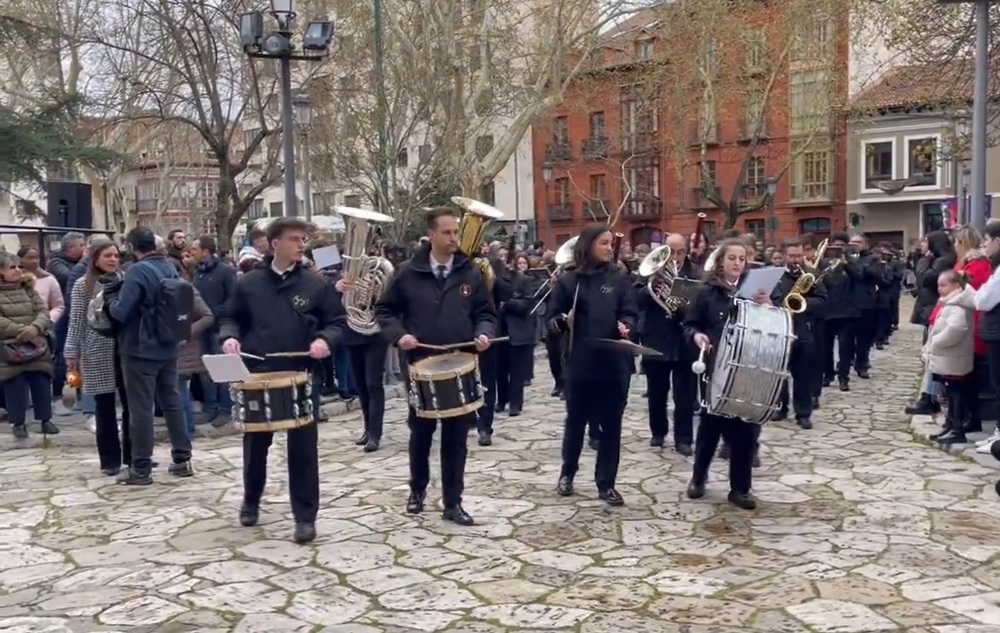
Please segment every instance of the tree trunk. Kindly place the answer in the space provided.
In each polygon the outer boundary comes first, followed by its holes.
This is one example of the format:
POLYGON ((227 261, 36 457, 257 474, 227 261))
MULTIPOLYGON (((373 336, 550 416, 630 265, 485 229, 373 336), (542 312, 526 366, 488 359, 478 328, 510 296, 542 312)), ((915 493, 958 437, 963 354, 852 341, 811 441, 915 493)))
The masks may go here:
MULTIPOLYGON (((218 248, 221 253, 232 248, 231 239, 236 223, 231 224, 231 218, 234 214, 230 213, 234 191, 233 184, 230 179, 220 175, 216 200, 215 219, 215 230, 218 248)), ((236 216, 238 221, 240 216, 236 216)))

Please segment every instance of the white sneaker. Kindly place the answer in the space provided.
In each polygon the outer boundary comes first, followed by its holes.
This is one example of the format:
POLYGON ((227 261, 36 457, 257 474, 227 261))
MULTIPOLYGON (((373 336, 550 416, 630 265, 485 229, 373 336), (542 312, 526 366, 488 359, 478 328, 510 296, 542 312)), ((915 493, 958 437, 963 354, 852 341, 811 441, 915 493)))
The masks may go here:
POLYGON ((55 416, 65 417, 71 415, 72 413, 65 405, 61 400, 58 400, 53 403, 52 411, 55 416))
POLYGON ((87 417, 86 422, 87 427, 90 432, 96 434, 96 416, 92 415, 87 417))
POLYGON ((980 440, 976 442, 976 446, 979 447, 984 445, 988 446, 999 439, 1000 439, 1000 427, 996 427, 994 430, 992 435, 984 439, 980 440))

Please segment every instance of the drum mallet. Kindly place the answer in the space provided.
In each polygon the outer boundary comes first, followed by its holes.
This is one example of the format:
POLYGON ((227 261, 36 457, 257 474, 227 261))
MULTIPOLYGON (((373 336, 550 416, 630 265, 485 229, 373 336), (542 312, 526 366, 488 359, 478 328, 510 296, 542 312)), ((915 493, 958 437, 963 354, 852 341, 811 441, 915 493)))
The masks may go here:
POLYGON ((693 373, 699 375, 703 374, 706 370, 706 365, 704 359, 707 349, 707 347, 701 347, 698 359, 693 363, 691 368, 693 373))

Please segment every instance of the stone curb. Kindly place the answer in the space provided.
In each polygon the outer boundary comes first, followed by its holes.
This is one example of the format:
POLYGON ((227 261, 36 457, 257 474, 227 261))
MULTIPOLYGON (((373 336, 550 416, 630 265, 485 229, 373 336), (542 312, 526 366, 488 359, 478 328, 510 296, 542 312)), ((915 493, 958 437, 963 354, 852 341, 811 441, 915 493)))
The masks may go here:
POLYGON ((986 432, 970 434, 967 436, 971 443, 955 445, 942 445, 930 439, 931 435, 941 432, 941 421, 937 421, 933 415, 913 415, 910 420, 909 425, 911 433, 916 438, 943 451, 947 452, 953 455, 964 457, 981 465, 996 470, 1000 470, 1000 463, 990 453, 985 454, 977 453, 975 442, 991 435, 993 429, 987 429, 986 432))

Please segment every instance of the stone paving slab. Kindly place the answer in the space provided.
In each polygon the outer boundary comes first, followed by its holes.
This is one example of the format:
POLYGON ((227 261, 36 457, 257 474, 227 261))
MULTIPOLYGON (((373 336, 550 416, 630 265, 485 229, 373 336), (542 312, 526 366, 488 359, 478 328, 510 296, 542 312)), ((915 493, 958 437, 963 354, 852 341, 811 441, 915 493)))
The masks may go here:
MULTIPOLYGON (((620 484, 627 506, 613 510, 598 501, 588 478, 594 455, 587 450, 575 498, 555 496, 563 406, 547 396, 551 386, 540 364, 524 416, 499 418, 495 445, 470 448, 465 506, 479 524, 467 529, 443 522, 435 511, 414 518, 402 512, 407 492, 406 432, 399 400, 389 408, 384 450, 366 455, 351 442, 361 427, 356 412, 338 416, 321 427, 322 506, 316 543, 304 547, 291 544, 284 439, 276 440, 260 526, 242 529, 235 520, 241 496, 240 438, 201 439, 196 443, 197 477, 178 481, 161 475, 150 488, 121 488, 100 475, 92 447, 55 445, 3 453, 0 468, 0 632, 374 633, 428 631, 483 633, 534 631, 598 633, 845 633, 887 631, 918 633, 995 633, 1000 630, 1000 504, 993 489, 995 471, 914 441, 901 407, 914 396, 920 331, 905 326, 886 351, 875 354, 871 381, 854 380, 850 394, 829 390, 809 432, 782 421, 763 430, 762 466, 754 477, 759 509, 744 512, 725 503, 724 463, 715 465, 707 499, 693 503, 683 496, 691 460, 649 446, 642 377, 635 378, 625 422, 620 484)), ((436 462, 430 499, 439 495, 436 462)))

